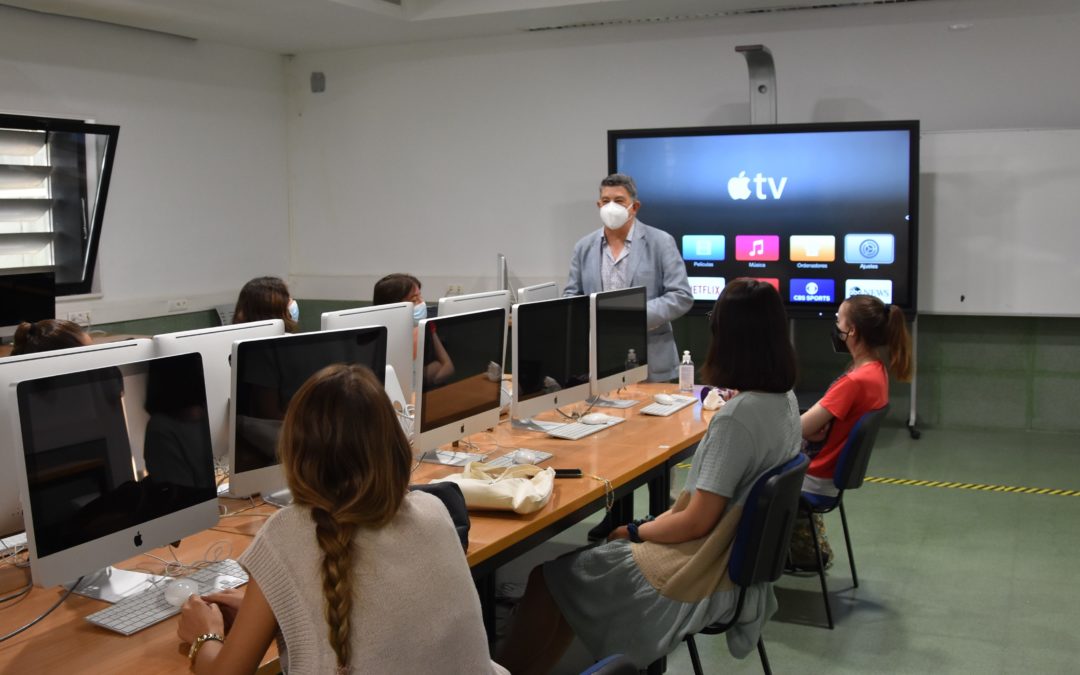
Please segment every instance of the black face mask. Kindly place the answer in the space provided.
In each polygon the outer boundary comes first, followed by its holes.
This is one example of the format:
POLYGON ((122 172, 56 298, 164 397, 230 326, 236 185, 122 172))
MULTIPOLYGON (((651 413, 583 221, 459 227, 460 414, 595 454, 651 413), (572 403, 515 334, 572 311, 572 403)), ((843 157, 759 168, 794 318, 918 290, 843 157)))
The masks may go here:
POLYGON ((846 344, 846 338, 850 331, 846 333, 840 331, 838 325, 834 324, 830 334, 833 350, 837 353, 849 353, 849 350, 846 344))

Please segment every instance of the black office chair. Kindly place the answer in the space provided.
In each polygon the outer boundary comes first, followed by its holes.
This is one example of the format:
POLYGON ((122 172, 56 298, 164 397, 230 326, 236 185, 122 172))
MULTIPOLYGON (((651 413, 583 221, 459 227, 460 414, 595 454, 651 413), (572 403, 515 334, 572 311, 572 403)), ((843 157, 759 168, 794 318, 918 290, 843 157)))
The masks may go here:
POLYGON ((832 497, 803 492, 800 499, 800 509, 810 521, 810 528, 818 562, 818 573, 824 599, 829 629, 833 629, 834 625, 828 593, 821 547, 813 520, 813 514, 826 514, 839 507, 854 587, 859 587, 846 515, 843 503, 843 495, 846 490, 857 489, 863 484, 872 450, 882 421, 885 417, 889 408, 888 403, 881 408, 865 413, 854 425, 840 453, 832 482, 840 493, 832 497))
MULTIPOLYGON (((748 587, 759 583, 776 581, 782 574, 799 505, 799 496, 809 460, 805 454, 799 453, 796 457, 762 475, 756 482, 746 500, 736 533, 728 566, 728 576, 740 588, 736 607, 729 622, 711 624, 701 629, 700 633, 713 635, 725 632, 735 624, 740 616, 748 587)), ((693 634, 685 636, 695 675, 703 673, 693 634)), ((759 637, 757 645, 764 673, 772 675, 763 640, 759 637)))
POLYGON ((607 657, 595 663, 587 669, 583 671, 580 675, 638 675, 639 671, 632 661, 624 655, 620 654, 616 654, 607 657))

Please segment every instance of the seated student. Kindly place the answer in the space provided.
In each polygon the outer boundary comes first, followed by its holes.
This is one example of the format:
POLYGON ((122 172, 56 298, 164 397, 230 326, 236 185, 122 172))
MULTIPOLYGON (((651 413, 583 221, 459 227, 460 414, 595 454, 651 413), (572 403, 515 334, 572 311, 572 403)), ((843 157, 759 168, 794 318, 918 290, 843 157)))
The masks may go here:
POLYGON ((275 319, 282 319, 285 323, 286 332, 293 333, 298 331, 299 311, 298 303, 291 297, 289 290, 284 281, 276 277, 258 277, 247 282, 241 290, 235 308, 233 320, 234 324, 275 319))
MULTIPOLYGON (((889 366, 900 381, 911 381, 911 343, 903 312, 894 305, 887 306, 878 298, 867 295, 855 295, 841 303, 832 333, 833 347, 838 352, 850 352, 853 361, 846 372, 833 382, 823 398, 801 416, 802 431, 812 458, 804 482, 803 491, 832 497, 839 494, 832 481, 840 453, 854 425, 863 414, 888 404, 888 374, 883 352, 888 351, 889 366)), ((792 538, 791 561, 794 566, 805 569, 816 569, 818 564, 808 523, 800 517, 792 538)), ((826 567, 830 564, 832 553, 825 536, 824 523, 820 515, 814 516, 826 567)))
POLYGON ((190 597, 183 607, 177 633, 186 644, 201 638, 191 663, 196 672, 254 672, 275 635, 285 672, 308 673, 359 672, 400 673, 441 671, 455 673, 505 673, 490 660, 478 596, 455 528, 443 504, 429 493, 407 491, 413 453, 381 384, 367 368, 337 364, 320 370, 300 388, 288 407, 279 443, 281 462, 295 503, 271 516, 239 561, 251 575, 245 590, 190 597))
POLYGON ((32 323, 24 322, 18 325, 14 334, 13 345, 10 355, 14 356, 89 345, 91 340, 88 334, 77 324, 71 321, 55 319, 45 319, 32 323))
MULTIPOLYGON (((605 544, 581 549, 534 569, 507 639, 496 660, 516 675, 549 672, 576 635, 596 659, 614 653, 625 653, 640 669, 677 647, 684 637, 715 621, 731 619, 739 593, 727 576, 727 561, 745 499, 758 476, 796 456, 801 442, 797 403, 791 390, 796 378, 796 357, 787 336, 787 319, 780 296, 769 283, 739 278, 726 286, 717 301, 711 317, 712 338, 704 370, 708 383, 741 390, 713 416, 694 455, 685 490, 672 508, 651 521, 638 521, 615 529, 605 544)), ((746 655, 756 644, 762 625, 777 609, 770 584, 749 588, 741 622, 729 631, 729 647, 738 658, 746 655)))
MULTIPOLYGON (((408 301, 413 303, 413 359, 417 358, 418 338, 418 323, 428 317, 428 308, 421 294, 421 282, 414 276, 404 273, 393 273, 385 276, 376 283, 373 290, 373 305, 391 304, 408 301)), ((439 381, 453 374, 453 365, 444 347, 432 329, 431 335, 434 348, 424 355, 423 374, 424 382, 439 381)))
POLYGON ((407 301, 413 303, 413 321, 414 325, 413 338, 413 356, 416 357, 417 339, 416 328, 421 320, 428 317, 428 308, 421 294, 421 282, 414 276, 404 273, 392 273, 381 278, 375 285, 373 289, 373 305, 393 304, 407 301))

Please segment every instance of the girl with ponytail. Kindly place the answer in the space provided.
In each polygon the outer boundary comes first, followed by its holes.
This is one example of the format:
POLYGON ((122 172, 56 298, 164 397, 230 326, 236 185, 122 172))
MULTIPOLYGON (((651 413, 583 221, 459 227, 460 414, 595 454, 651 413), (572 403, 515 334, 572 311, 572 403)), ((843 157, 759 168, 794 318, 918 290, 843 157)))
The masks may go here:
POLYGON ((14 356, 84 346, 91 344, 90 336, 77 324, 71 321, 55 319, 45 319, 33 323, 27 322, 20 323, 15 331, 11 355, 14 356))
MULTIPOLYGON (((854 424, 866 413, 888 404, 888 370, 900 381, 910 381, 912 372, 911 342, 903 312, 894 305, 886 305, 876 297, 856 294, 841 304, 831 337, 835 351, 851 353, 852 362, 846 372, 833 382, 822 399, 801 416, 802 431, 812 457, 803 486, 804 492, 836 497, 837 491, 832 481, 840 453, 854 424)), ((791 545, 791 560, 796 567, 807 569, 818 567, 808 524, 800 518, 791 545)), ((823 546, 822 552, 827 564, 832 554, 825 537, 823 520, 817 515, 816 524, 823 546)))
POLYGON ((407 490, 413 454, 387 396, 373 373, 360 366, 333 365, 315 374, 293 397, 283 422, 278 451, 294 503, 271 517, 239 560, 251 576, 246 590, 190 597, 182 612, 178 634, 187 643, 201 641, 191 663, 197 673, 254 673, 273 638, 277 635, 282 668, 287 673, 408 672, 502 672, 489 658, 479 602, 464 554, 448 513, 437 497, 407 490))

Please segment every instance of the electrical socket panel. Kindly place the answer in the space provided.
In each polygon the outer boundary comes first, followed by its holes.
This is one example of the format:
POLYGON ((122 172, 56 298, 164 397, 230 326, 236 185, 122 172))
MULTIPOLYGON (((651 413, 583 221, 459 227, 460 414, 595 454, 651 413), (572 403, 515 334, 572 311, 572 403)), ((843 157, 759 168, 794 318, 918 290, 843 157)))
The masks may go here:
POLYGON ((85 327, 91 325, 91 313, 88 309, 87 311, 73 312, 69 312, 66 317, 67 320, 85 327))
POLYGON ((464 290, 462 285, 453 284, 455 285, 449 285, 445 296, 455 296, 464 294, 464 290))
POLYGON ((170 313, 181 312, 185 312, 189 310, 189 306, 190 304, 188 299, 173 299, 168 301, 167 311, 170 313))

